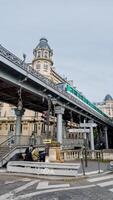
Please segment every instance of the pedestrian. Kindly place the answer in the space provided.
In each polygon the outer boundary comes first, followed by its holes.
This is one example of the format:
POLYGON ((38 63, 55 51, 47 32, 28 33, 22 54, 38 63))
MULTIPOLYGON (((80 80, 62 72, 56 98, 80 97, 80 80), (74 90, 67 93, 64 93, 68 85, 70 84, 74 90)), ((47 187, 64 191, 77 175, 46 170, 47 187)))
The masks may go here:
POLYGON ((45 151, 44 151, 42 152, 41 152, 39 156, 40 160, 40 162, 45 162, 45 151))
POLYGON ((25 160, 28 161, 32 161, 33 159, 32 158, 32 154, 33 146, 31 144, 30 146, 26 148, 25 153, 25 160))
POLYGON ((38 147, 35 147, 33 151, 32 152, 32 157, 33 161, 39 161, 39 151, 38 147))

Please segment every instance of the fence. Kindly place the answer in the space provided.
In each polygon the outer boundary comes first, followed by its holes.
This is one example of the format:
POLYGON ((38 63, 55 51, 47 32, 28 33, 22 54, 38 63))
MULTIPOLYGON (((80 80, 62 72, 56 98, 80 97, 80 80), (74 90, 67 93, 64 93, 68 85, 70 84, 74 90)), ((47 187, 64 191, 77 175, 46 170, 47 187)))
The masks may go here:
POLYGON ((103 160, 107 160, 109 161, 113 160, 113 151, 112 149, 108 150, 107 149, 103 150, 96 150, 94 151, 88 150, 85 152, 86 151, 76 150, 65 150, 61 152, 61 156, 63 160, 64 159, 66 161, 76 160, 81 158, 81 155, 84 159, 86 155, 87 157, 87 159, 90 160, 95 160, 99 159, 103 161, 103 160))

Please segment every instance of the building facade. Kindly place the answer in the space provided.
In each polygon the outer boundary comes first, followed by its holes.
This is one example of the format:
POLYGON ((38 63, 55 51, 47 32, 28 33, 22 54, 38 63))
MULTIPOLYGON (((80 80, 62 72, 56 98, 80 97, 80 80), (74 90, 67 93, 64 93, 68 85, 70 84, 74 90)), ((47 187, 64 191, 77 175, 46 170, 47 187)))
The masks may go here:
POLYGON ((113 118, 113 97, 112 99, 111 95, 107 94, 109 95, 106 95, 103 102, 96 103, 96 106, 109 116, 112 120, 113 118))

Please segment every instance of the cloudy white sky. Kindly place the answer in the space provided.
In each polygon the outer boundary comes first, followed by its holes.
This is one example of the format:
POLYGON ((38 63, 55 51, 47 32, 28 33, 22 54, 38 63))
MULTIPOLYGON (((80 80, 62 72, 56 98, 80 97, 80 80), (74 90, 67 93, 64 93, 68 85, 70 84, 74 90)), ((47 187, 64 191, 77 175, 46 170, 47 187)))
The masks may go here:
POLYGON ((23 53, 27 53, 27 61, 31 63, 32 57, 32 52, 41 37, 46 37, 48 40, 50 45, 54 52, 54 56, 53 58, 55 67, 57 72, 68 77, 68 79, 73 79, 76 87, 91 101, 102 101, 107 93, 113 95, 113 0, 0 0, 0 43, 21 58, 23 53))

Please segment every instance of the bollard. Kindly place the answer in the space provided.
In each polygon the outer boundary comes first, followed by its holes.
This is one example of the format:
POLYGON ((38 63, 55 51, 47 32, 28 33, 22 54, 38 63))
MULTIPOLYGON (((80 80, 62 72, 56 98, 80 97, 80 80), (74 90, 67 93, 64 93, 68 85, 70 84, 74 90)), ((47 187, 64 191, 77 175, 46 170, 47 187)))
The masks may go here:
POLYGON ((100 174, 100 162, 99 153, 97 153, 97 157, 98 169, 98 174, 100 174))
POLYGON ((83 175, 85 176, 85 170, 83 158, 81 156, 81 163, 83 175))

